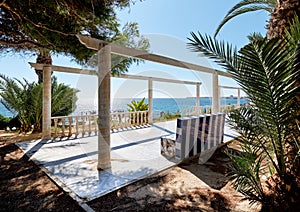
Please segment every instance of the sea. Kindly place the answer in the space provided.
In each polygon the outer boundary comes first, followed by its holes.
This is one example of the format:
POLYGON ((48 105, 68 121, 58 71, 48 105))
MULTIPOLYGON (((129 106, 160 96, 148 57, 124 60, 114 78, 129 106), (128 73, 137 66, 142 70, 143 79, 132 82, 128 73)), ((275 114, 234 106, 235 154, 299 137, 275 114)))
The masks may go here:
MULTIPOLYGON (((175 113, 180 111, 188 107, 196 105, 196 98, 153 98, 153 114, 154 118, 160 116, 161 112, 168 113, 175 113)), ((133 99, 127 98, 119 98, 117 99, 113 99, 111 105, 111 112, 122 112, 128 110, 128 105, 133 99)), ((97 105, 93 103, 87 103, 83 104, 78 104, 72 115, 77 115, 87 113, 96 113, 97 109, 97 105)), ((228 105, 237 104, 237 97, 225 97, 221 99, 221 105, 228 105)), ((6 117, 13 117, 17 114, 12 113, 8 110, 0 103, 0 114, 6 117)), ((212 106, 212 98, 208 97, 200 97, 200 106, 212 106)), ((241 105, 246 103, 250 101, 245 98, 241 98, 241 105)), ((145 99, 145 103, 148 103, 148 99, 145 99)), ((135 99, 137 101, 142 99, 135 99)))

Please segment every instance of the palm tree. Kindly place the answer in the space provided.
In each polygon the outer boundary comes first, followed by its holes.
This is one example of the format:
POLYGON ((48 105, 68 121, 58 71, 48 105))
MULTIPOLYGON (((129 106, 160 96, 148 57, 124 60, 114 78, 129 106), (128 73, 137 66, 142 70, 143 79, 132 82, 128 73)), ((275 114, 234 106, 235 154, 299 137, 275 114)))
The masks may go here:
POLYGON ((261 11, 259 10, 265 11, 270 14, 270 18, 268 23, 266 27, 268 30, 268 38, 279 37, 281 38, 285 36, 286 29, 289 29, 290 24, 296 14, 299 18, 300 14, 300 5, 299 0, 242 0, 232 8, 228 12, 222 21, 217 28, 215 32, 215 37, 221 29, 228 21, 237 16, 247 13, 255 11, 261 11))
POLYGON ((300 4, 299 0, 277 0, 277 4, 273 12, 269 15, 271 16, 267 25, 268 33, 268 38, 272 38, 277 37, 281 38, 285 37, 286 33, 286 32, 290 27, 290 25, 293 20, 295 15, 299 17, 300 17, 300 4))
POLYGON ((134 100, 132 100, 130 104, 127 104, 129 108, 128 110, 129 112, 144 111, 148 110, 148 104, 144 102, 145 100, 145 96, 144 98, 138 101, 134 100))
MULTIPOLYGON (((147 111, 149 107, 148 108, 148 104, 144 102, 145 100, 145 96, 144 98, 138 101, 134 100, 132 100, 130 104, 127 104, 128 108, 129 106, 128 111, 130 112, 147 111)), ((140 124, 141 123, 142 117, 139 116, 135 114, 133 114, 132 113, 131 118, 132 123, 137 123, 138 119, 140 124)), ((148 117, 148 114, 146 114, 146 117, 148 117)))
POLYGON ((256 11, 260 11, 260 10, 268 12, 270 14, 273 12, 279 0, 242 0, 228 11, 224 18, 217 28, 215 32, 215 36, 218 34, 221 29, 228 21, 237 16, 247 13, 256 11))
MULTIPOLYGON (((229 116, 229 121, 232 127, 241 134, 240 144, 244 154, 238 156, 231 156, 233 163, 231 167, 231 174, 234 179, 235 188, 242 193, 252 202, 261 202, 264 210, 299 210, 300 151, 300 137, 299 120, 296 115, 300 105, 295 96, 299 96, 300 88, 297 84, 300 72, 299 64, 294 62, 300 55, 300 50, 295 43, 300 37, 296 38, 299 34, 290 36, 296 39, 269 39, 258 36, 253 36, 249 44, 239 50, 223 42, 219 42, 210 36, 192 33, 189 45, 193 51, 201 52, 222 66, 230 73, 243 89, 254 105, 232 112, 229 116)), ((300 24, 291 26, 292 32, 299 32, 300 24)))
MULTIPOLYGON (((0 75, 0 95, 2 98, 0 101, 8 110, 14 113, 17 113, 17 116, 21 124, 20 132, 27 132, 32 130, 37 131, 41 131, 42 109, 42 93, 43 83, 30 83, 24 79, 24 82, 20 80, 16 79, 11 79, 3 75, 0 75)), ((79 91, 68 86, 63 84, 58 84, 56 77, 52 77, 52 94, 51 116, 63 116, 68 115, 76 109, 75 104, 77 100, 76 93, 79 91)))

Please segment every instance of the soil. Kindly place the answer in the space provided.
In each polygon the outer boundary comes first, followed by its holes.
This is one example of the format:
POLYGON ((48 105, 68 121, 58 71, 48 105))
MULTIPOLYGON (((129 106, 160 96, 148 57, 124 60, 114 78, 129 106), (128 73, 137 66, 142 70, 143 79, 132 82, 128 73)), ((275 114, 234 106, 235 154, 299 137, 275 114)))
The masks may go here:
MULTIPOLYGON (((198 159, 196 158, 184 162, 177 166, 164 171, 145 179, 141 180, 101 197, 87 203, 90 207, 96 211, 260 211, 260 206, 250 207, 248 201, 242 200, 243 196, 234 190, 231 181, 226 175, 228 171, 227 165, 231 162, 222 149, 217 150, 209 161, 202 165, 198 165, 198 159)), ((30 140, 41 135, 19 135, 15 133, 0 132, 0 211, 83 211, 79 204, 57 185, 15 145, 15 142, 26 139, 30 140)))

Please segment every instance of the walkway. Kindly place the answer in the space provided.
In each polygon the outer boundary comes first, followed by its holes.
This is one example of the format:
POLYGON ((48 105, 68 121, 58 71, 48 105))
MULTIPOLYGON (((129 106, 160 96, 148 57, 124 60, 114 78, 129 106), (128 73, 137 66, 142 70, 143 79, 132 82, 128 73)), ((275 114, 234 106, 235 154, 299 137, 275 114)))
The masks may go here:
MULTIPOLYGON (((32 159, 43 166, 46 172, 57 184, 61 186, 67 191, 75 194, 84 201, 92 200, 142 178, 144 178, 168 168, 176 165, 176 161, 171 161, 164 158, 160 153, 160 137, 174 135, 176 130, 176 121, 162 122, 156 123, 151 127, 125 131, 111 134, 111 160, 112 168, 107 171, 97 171, 97 136, 91 136, 78 139, 68 139, 60 141, 42 140, 29 141, 18 143, 19 147, 32 159)), ((235 137, 234 132, 227 127, 225 127, 224 143, 235 137)))

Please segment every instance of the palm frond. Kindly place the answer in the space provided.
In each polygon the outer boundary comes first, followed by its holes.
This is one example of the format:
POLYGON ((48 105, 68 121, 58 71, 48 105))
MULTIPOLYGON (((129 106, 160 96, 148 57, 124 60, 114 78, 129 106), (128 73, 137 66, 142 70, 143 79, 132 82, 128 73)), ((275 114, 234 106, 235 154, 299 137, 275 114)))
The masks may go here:
POLYGON ((200 52, 206 56, 212 59, 217 63, 229 70, 234 69, 239 66, 238 64, 237 51, 236 47, 234 47, 228 43, 223 42, 219 42, 214 38, 211 37, 207 35, 202 35, 199 31, 197 36, 195 33, 191 32, 191 34, 192 38, 188 38, 189 41, 188 46, 192 51, 196 52, 200 52))
POLYGON ((216 37, 219 32, 224 25, 233 18, 240 15, 251 12, 256 11, 262 10, 268 12, 268 13, 272 13, 277 3, 277 1, 275 0, 243 0, 237 4, 232 8, 231 8, 225 16, 221 23, 218 26, 215 32, 214 36, 216 37))

